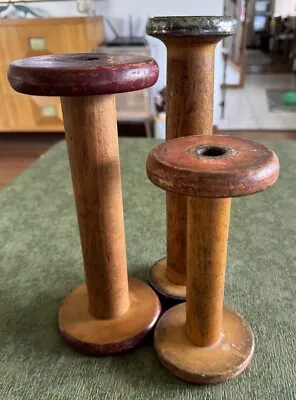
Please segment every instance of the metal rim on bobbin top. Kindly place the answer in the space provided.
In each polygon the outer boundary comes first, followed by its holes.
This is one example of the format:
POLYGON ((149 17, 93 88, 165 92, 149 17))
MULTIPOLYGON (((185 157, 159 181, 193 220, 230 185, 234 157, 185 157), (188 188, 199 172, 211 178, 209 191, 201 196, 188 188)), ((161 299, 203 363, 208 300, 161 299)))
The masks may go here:
POLYGON ((184 35, 193 36, 229 36, 235 34, 237 23, 236 19, 231 17, 225 16, 221 17, 217 16, 168 16, 166 17, 153 17, 148 20, 146 28, 146 34, 153 36, 165 35, 176 36, 186 36, 184 35))

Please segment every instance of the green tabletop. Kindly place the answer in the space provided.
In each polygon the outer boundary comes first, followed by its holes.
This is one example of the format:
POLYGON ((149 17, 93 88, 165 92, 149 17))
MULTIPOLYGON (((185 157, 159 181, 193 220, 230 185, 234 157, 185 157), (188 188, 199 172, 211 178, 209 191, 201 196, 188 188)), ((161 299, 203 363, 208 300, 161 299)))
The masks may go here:
MULTIPOLYGON (((0 399, 10 400, 27 399, 37 400, 48 399, 78 400, 99 399, 158 400, 227 399, 231 400, 260 399, 296 399, 295 355, 296 326, 295 307, 296 269, 296 220, 295 216, 296 196, 296 142, 273 142, 268 144, 278 153, 281 165, 280 181, 273 187, 260 194, 233 200, 226 284, 225 303, 243 315, 252 327, 255 338, 255 354, 249 368, 235 380, 212 386, 197 386, 186 383, 173 376, 160 365, 152 345, 149 341, 132 351, 120 356, 93 358, 76 353, 61 341, 56 330, 56 319, 58 307, 68 292, 83 280, 82 259, 65 143, 59 143, 0 193, 0 399)), ((148 152, 159 142, 145 139, 124 139, 120 141, 128 266, 131 275, 146 280, 150 266, 165 253, 165 193, 151 184, 145 176, 145 163, 148 152)))

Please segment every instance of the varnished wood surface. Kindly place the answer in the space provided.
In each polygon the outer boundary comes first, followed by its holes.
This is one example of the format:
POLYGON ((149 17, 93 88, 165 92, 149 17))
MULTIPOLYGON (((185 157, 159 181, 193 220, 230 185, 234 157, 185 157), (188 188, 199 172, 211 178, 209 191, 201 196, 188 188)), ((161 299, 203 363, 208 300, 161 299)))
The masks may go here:
MULTIPOLYGON (((160 39, 165 45, 167 49, 166 130, 166 140, 191 135, 213 135, 213 105, 215 48, 218 42, 224 37, 235 33, 236 21, 228 17, 171 17, 159 17, 149 19, 147 26, 147 33, 160 39)), ((185 196, 181 196, 175 193, 167 193, 166 207, 167 213, 167 276, 174 284, 185 285, 186 279, 186 247, 187 213, 187 201, 185 196)))
POLYGON ((172 373, 182 379, 189 382, 203 384, 210 384, 222 382, 235 377, 245 370, 251 360, 254 350, 254 341, 253 334, 249 326, 241 316, 228 308, 224 308, 223 313, 223 333, 216 345, 208 347, 200 347, 193 344, 189 340, 185 331, 186 309, 186 304, 184 303, 172 308, 162 315, 156 326, 154 337, 155 339, 155 347, 161 363, 172 373))
POLYGON ((0 20, 0 97, 1 101, 0 116, 0 132, 34 132, 59 132, 64 130, 59 98, 46 98, 38 99, 33 96, 21 96, 10 87, 7 77, 7 70, 10 63, 18 59, 35 56, 62 53, 78 53, 91 52, 104 42, 103 16, 85 18, 64 18, 0 20), (34 49, 30 44, 31 37, 43 41, 43 49, 34 49), (51 115, 46 113, 51 110, 51 115))
POLYGON ((96 320, 89 312, 88 307, 88 298, 85 283, 79 286, 71 292, 65 300, 60 308, 58 318, 58 328, 64 340, 77 350, 83 353, 99 355, 119 353, 130 349, 136 346, 150 331, 159 317, 161 309, 160 302, 152 289, 143 282, 133 279, 129 279, 129 290, 130 306, 128 310, 118 318, 96 320))
POLYGON ((228 136, 205 136, 195 135, 166 141, 152 150, 147 160, 146 169, 149 179, 162 189, 188 195, 187 202, 187 268, 186 272, 187 282, 186 303, 172 308, 161 317, 155 331, 155 346, 161 362, 174 374, 187 381, 198 383, 216 383, 230 379, 241 373, 249 363, 253 353, 254 343, 252 331, 242 317, 231 311, 223 308, 225 277, 231 201, 230 197, 249 195, 265 189, 277 181, 279 170, 279 162, 272 150, 261 144, 228 136), (221 180, 216 181, 217 172, 221 180))
POLYGON ((72 17, 50 18, 45 18, 23 19, 20 18, 16 19, 0 19, 0 26, 21 26, 21 25, 25 26, 40 25, 44 26, 49 25, 76 24, 82 22, 98 22, 103 23, 103 16, 96 16, 94 17, 72 17))
POLYGON ((189 339, 192 343, 200 347, 204 347, 214 345, 219 339, 222 332, 222 316, 227 252, 231 199, 222 199, 198 198, 188 197, 187 258, 187 289, 186 304, 187 308, 186 327, 186 332, 189 339))
POLYGON ((165 190, 189 196, 210 197, 223 198, 245 196, 264 190, 276 182, 279 174, 279 162, 277 157, 271 149, 259 143, 245 139, 222 135, 204 136, 196 135, 187 137, 182 137, 165 142, 153 149, 148 157, 146 165, 147 176, 157 186, 165 190))
POLYGON ((7 132, 11 130, 18 132, 59 132, 63 131, 63 121, 60 103, 60 99, 56 97, 47 97, 25 96, 15 93, 11 96, 3 96, 2 99, 3 102, 0 111, 0 131, 7 132), (47 107, 51 108, 57 114, 54 116, 44 116, 44 111, 47 107))
POLYGON ((92 316, 101 319, 107 319, 119 317, 128 310, 130 303, 128 294, 127 267, 121 183, 116 117, 115 95, 101 96, 63 97, 62 101, 66 138, 76 206, 88 292, 89 296, 89 309, 92 316))
POLYGON ((159 72, 158 66, 155 60, 146 56, 115 53, 72 53, 70 54, 60 54, 26 58, 14 61, 10 65, 8 71, 8 80, 15 91, 26 94, 37 96, 78 96, 102 94, 109 94, 127 92, 139 90, 147 88, 151 86, 157 81, 159 72))
POLYGON ((0 28, 1 58, 0 62, 1 66, 8 68, 9 63, 18 59, 40 55, 63 53, 86 52, 90 52, 103 43, 104 39, 103 22, 103 17, 92 17, 90 18, 64 18, 34 19, 0 20, 0 28), (29 38, 36 38, 43 39, 43 48, 36 50, 29 43, 29 38))
POLYGON ((52 134, 46 134, 42 133, 36 134, 28 134, 24 133, 20 134, 12 133, 0 133, 0 189, 11 182, 34 162, 39 157, 44 153, 52 146, 59 141, 64 139, 64 134, 60 133, 52 134))
MULTIPOLYGON (((211 135, 213 128, 213 101, 214 79, 214 60, 216 43, 200 43, 198 38, 181 38, 162 38, 167 47, 167 86, 166 97, 167 101, 166 134, 167 140, 183 136, 198 134, 211 135)), ((186 237, 187 215, 187 198, 174 193, 167 193, 167 276, 174 283, 185 286, 186 278, 186 237)))
POLYGON ((212 134, 213 126, 213 102, 214 80, 214 62, 216 42, 212 43, 207 43, 199 42, 198 38, 184 38, 169 38, 163 39, 167 47, 167 80, 166 103, 167 116, 166 139, 168 140, 178 137, 198 134, 203 135, 208 135, 212 134))

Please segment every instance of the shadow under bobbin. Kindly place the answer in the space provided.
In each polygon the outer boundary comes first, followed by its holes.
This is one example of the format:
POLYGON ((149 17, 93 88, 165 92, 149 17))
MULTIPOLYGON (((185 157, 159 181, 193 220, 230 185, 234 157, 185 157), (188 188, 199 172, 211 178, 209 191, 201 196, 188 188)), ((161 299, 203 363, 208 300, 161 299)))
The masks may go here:
POLYGON ((165 190, 188 196, 187 285, 187 302, 176 306, 163 314, 156 326, 155 333, 155 347, 161 362, 174 374, 186 381, 205 384, 221 382, 237 376, 247 367, 253 355, 254 343, 252 331, 244 319, 237 313, 223 306, 225 274, 230 213, 231 197, 250 195, 268 188, 278 179, 279 165, 276 155, 269 148, 257 143, 228 136, 190 136, 169 141, 152 150, 147 161, 147 174, 152 183, 165 190))
MULTIPOLYGON (((204 16, 172 16, 168 17, 157 17, 149 19, 146 30, 149 35, 158 38, 167 46, 167 78, 166 101, 166 139, 172 139, 184 136, 197 135, 211 135, 213 131, 214 66, 215 58, 215 50, 217 43, 226 37, 234 34, 236 30, 236 20, 230 17, 204 16)), ((187 224, 187 197, 174 193, 167 193, 167 257, 158 261, 151 269, 150 280, 153 287, 166 298, 178 301, 184 301, 186 297, 186 248, 187 224)))
POLYGON ((8 77, 11 85, 16 91, 27 94, 45 96, 61 96, 63 116, 81 241, 85 272, 86 283, 79 286, 66 298, 59 311, 58 318, 58 327, 63 338, 76 349, 85 353, 96 354, 108 354, 117 353, 130 349, 140 342, 153 327, 160 313, 160 304, 156 295, 148 285, 135 279, 128 279, 127 268, 123 212, 115 101, 115 94, 147 88, 155 83, 158 77, 158 66, 152 58, 124 55, 98 54, 65 54, 28 58, 14 62, 9 66, 8 77))

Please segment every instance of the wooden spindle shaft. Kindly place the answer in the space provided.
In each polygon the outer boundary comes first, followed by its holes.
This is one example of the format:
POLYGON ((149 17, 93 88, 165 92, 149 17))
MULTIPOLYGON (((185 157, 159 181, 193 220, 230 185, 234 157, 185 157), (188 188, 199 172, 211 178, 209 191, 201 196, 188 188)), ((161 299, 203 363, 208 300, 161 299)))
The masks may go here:
POLYGON ((89 311, 92 316, 99 319, 108 319, 121 316, 128 310, 130 302, 129 298, 123 212, 116 117, 115 100, 115 95, 95 95, 97 96, 61 97, 65 129, 73 184, 80 233, 89 303, 89 311))
POLYGON ((186 285, 186 243, 187 221, 187 198, 178 194, 167 192, 166 195, 166 209, 167 217, 166 221, 167 225, 167 260, 166 277, 172 282, 178 285, 186 285))
POLYGON ((167 140, 179 137, 199 134, 202 135, 208 135, 212 133, 213 123, 213 105, 214 83, 214 69, 215 49, 217 40, 207 38, 206 42, 199 38, 169 38, 163 39, 167 49, 167 74, 166 107, 167 122, 166 137, 167 140))
POLYGON ((224 293, 225 272, 227 257, 227 248, 231 203, 231 199, 201 198, 188 197, 188 234, 187 239, 188 247, 187 252, 187 271, 186 330, 187 336, 192 343, 198 346, 203 347, 210 346, 218 342, 221 336, 222 330, 223 301, 224 293))
MULTIPOLYGON (((167 47, 167 81, 166 102, 167 106, 166 135, 167 140, 179 137, 199 134, 206 135, 212 134, 213 128, 213 105, 214 83, 214 64, 216 41, 210 42, 200 41, 200 38, 168 38, 162 39, 167 47)), ((185 285, 186 281, 186 260, 187 202, 186 196, 181 196, 174 193, 167 193, 167 269, 166 273, 169 280, 176 284, 185 285)))

